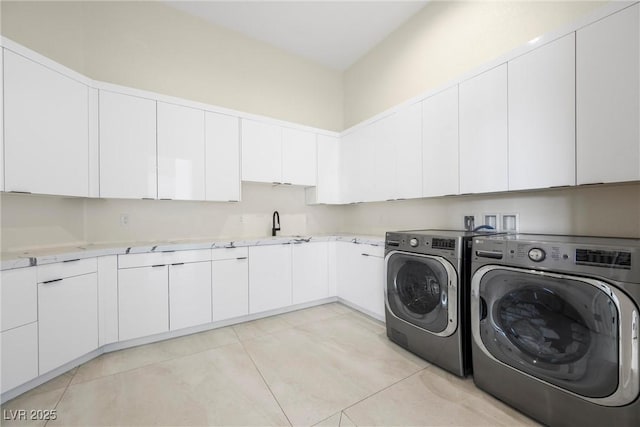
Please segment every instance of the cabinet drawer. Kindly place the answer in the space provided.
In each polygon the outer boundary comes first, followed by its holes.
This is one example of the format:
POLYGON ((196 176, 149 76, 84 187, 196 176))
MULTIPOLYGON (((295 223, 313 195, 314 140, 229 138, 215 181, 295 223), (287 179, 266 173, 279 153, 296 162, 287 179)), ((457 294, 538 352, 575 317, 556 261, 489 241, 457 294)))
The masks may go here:
POLYGON ((211 249, 211 257, 212 261, 233 259, 242 258, 248 258, 248 247, 235 247, 231 248, 227 248, 211 249))
POLYGON ((165 252, 118 255, 118 268, 130 268, 151 266, 158 265, 167 265, 179 263, 184 263, 210 261, 211 257, 210 250, 190 250, 186 251, 165 252))
POLYGON ((366 244, 359 244, 357 247, 360 251, 362 255, 367 256, 371 256, 380 258, 384 258, 384 247, 382 246, 377 246, 366 244))
POLYGON ((37 279, 38 283, 54 280, 97 272, 97 258, 86 258, 88 259, 73 260, 50 264, 42 265, 37 267, 37 279))
POLYGON ((37 320, 37 284, 36 267, 27 267, 18 269, 3 271, 1 275, 0 290, 1 311, 0 330, 5 331, 37 320))

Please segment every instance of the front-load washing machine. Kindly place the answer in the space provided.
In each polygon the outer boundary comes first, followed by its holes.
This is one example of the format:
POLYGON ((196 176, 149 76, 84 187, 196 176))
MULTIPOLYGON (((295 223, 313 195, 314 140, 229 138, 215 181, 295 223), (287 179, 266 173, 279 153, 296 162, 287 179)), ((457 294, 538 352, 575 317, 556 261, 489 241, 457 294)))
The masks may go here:
POLYGON ((385 275, 386 279, 385 312, 387 335, 391 340, 426 360, 460 376, 468 375, 471 367, 469 350, 468 287, 469 283, 471 238, 486 235, 486 232, 451 231, 447 230, 419 230, 386 233, 385 256, 385 275))
POLYGON ((640 302, 640 240, 567 236, 532 235, 520 234, 507 236, 475 237, 472 248, 471 311, 472 350, 474 380, 477 386, 543 423, 554 426, 640 426, 638 317, 640 302))

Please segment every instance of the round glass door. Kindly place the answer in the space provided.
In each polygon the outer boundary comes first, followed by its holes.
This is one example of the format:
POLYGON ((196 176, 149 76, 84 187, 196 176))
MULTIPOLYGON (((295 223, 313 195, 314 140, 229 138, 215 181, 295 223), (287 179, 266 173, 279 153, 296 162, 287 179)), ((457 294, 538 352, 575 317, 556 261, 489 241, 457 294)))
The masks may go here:
POLYGON ((481 340, 488 352, 498 360, 535 377, 582 396, 594 398, 606 397, 615 392, 618 386, 619 349, 618 344, 619 316, 615 303, 603 290, 578 279, 551 277, 524 272, 495 269, 485 274, 480 282, 479 288, 480 302, 483 308, 479 324, 481 340))
POLYGON ((442 261, 435 258, 400 253, 396 253, 387 259, 387 299, 389 308, 395 316, 431 332, 440 333, 447 328, 449 321, 449 274, 442 261))

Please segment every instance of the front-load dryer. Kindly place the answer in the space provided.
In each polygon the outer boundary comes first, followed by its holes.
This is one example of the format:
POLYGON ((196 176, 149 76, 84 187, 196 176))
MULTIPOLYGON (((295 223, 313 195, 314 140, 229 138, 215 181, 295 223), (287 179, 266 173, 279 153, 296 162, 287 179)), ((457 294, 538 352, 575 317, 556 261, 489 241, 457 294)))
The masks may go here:
POLYGON ((474 380, 477 386, 543 423, 554 426, 640 426, 638 317, 640 302, 640 240, 567 236, 531 235, 521 234, 508 236, 478 237, 474 239, 471 288, 471 323, 474 380))
POLYGON ((488 234, 483 232, 452 231, 446 230, 420 230, 412 231, 387 232, 386 236, 385 253, 385 275, 386 279, 385 308, 386 329, 389 339, 426 360, 459 376, 464 376, 470 372, 468 304, 468 285, 470 262, 470 246, 472 237, 488 234))

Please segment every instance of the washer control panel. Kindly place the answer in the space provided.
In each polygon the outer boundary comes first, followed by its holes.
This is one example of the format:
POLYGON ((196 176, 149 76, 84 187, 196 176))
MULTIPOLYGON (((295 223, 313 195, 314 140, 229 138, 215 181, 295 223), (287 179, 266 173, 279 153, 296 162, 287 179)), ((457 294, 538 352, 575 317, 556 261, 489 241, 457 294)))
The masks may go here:
POLYGON ((546 257, 546 254, 544 250, 540 248, 532 248, 528 251, 528 255, 529 259, 535 262, 539 262, 543 261, 546 257))

